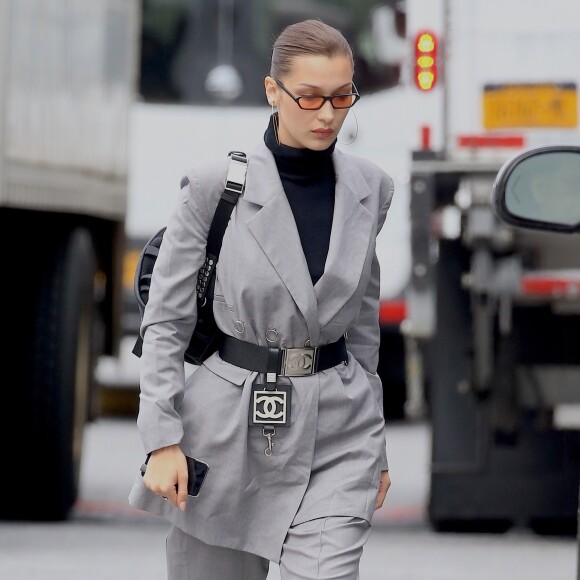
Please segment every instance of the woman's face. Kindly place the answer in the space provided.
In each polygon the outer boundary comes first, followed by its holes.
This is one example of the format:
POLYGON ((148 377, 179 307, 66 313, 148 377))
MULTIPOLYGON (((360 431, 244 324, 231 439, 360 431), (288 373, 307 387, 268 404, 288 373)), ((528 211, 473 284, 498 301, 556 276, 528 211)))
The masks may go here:
MULTIPOLYGON (((348 109, 334 109, 330 101, 326 101, 320 110, 302 110, 293 99, 279 87, 273 78, 269 76, 265 80, 266 92, 269 103, 277 106, 279 119, 278 132, 280 142, 291 147, 315 150, 323 150, 329 147, 336 138, 348 113, 348 109)), ((341 55, 330 58, 320 55, 294 57, 291 71, 278 80, 282 82, 288 91, 297 97, 314 95, 319 96, 329 96, 352 92, 353 69, 349 57, 341 55)))

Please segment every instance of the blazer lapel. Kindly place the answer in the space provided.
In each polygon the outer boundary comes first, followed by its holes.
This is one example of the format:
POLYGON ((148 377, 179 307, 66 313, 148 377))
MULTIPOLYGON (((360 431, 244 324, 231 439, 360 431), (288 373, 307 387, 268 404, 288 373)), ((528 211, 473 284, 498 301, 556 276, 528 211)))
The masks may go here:
POLYGON ((322 327, 334 317, 355 291, 360 281, 362 270, 368 250, 374 222, 373 214, 360 202, 370 194, 370 190, 359 169, 339 151, 335 150, 333 157, 336 176, 335 204, 329 249, 324 272, 314 287, 317 299, 320 325, 322 327))
POLYGON ((316 297, 293 214, 282 185, 273 156, 265 144, 260 146, 249 161, 246 188, 244 194, 244 201, 263 206, 246 224, 284 283, 304 317, 309 331, 309 337, 313 345, 318 344, 320 329, 316 297))

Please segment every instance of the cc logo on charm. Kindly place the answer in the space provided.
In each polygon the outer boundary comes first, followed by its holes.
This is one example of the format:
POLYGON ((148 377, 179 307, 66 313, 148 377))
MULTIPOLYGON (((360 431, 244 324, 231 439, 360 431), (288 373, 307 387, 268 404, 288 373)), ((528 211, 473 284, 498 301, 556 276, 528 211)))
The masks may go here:
POLYGON ((266 423, 281 424, 286 422, 287 407, 286 405, 287 401, 286 397, 287 393, 283 391, 269 391, 254 391, 253 410, 253 423, 266 423))

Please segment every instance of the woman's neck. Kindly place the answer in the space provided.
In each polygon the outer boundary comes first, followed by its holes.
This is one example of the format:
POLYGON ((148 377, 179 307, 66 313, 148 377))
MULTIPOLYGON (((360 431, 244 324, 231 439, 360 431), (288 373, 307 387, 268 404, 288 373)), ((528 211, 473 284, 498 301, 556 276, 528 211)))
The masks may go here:
POLYGON ((336 142, 335 140, 328 148, 320 151, 304 148, 298 148, 283 144, 278 142, 274 124, 273 116, 271 116, 268 127, 264 135, 264 139, 265 143, 275 157, 279 170, 285 173, 310 175, 325 172, 330 164, 332 164, 332 156, 336 142))

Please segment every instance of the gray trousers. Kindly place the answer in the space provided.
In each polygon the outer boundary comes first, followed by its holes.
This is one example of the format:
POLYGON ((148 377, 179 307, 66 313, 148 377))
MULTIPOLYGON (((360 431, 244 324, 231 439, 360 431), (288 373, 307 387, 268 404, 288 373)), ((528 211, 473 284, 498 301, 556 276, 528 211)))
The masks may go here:
MULTIPOLYGON (((279 565, 281 580, 359 580, 359 562, 370 531, 370 524, 364 519, 353 517, 332 516, 311 520, 291 527, 284 542, 279 565)), ((166 545, 168 580, 265 580, 268 574, 269 560, 250 553, 206 544, 173 526, 167 537, 166 545)))

